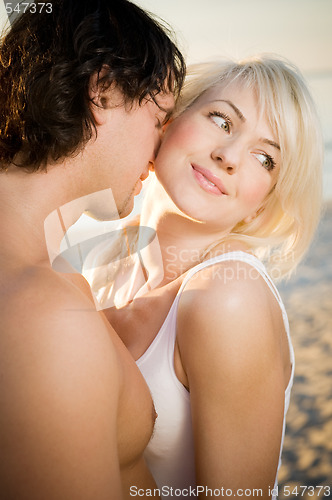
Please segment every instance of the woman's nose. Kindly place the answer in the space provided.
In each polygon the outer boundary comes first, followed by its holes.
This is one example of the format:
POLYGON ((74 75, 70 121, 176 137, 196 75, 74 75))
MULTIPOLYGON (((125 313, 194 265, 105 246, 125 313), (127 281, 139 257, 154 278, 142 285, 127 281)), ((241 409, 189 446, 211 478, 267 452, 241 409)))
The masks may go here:
POLYGON ((224 147, 219 147, 214 149, 211 155, 212 159, 218 163, 218 166, 222 168, 230 174, 234 174, 238 170, 239 164, 239 157, 238 153, 234 148, 224 147))

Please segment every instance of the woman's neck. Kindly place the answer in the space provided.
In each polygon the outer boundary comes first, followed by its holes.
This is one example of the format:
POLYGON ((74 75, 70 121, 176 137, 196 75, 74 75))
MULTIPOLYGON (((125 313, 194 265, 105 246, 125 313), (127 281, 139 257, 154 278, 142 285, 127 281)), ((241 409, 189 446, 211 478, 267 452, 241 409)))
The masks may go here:
POLYGON ((159 267, 159 286, 172 281, 207 257, 207 248, 225 238, 228 235, 214 232, 203 223, 190 219, 180 212, 169 197, 157 179, 153 178, 147 192, 141 216, 141 226, 148 227, 156 232, 157 240, 142 251, 143 262, 150 280, 155 281, 155 275, 159 267), (160 276, 160 267, 162 263, 163 277, 160 276), (159 258, 159 266, 157 263, 159 258))

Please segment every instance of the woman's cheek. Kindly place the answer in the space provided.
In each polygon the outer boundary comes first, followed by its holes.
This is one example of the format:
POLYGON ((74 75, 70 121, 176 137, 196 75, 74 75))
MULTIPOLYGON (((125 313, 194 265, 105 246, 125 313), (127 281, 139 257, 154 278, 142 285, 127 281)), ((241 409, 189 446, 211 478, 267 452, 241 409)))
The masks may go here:
POLYGON ((188 147, 186 153, 190 153, 192 147, 199 144, 199 140, 202 136, 197 129, 195 125, 187 122, 177 125, 175 121, 174 124, 175 125, 171 124, 162 142, 162 147, 166 145, 167 149, 171 148, 178 148, 185 151, 188 147))
POLYGON ((247 205, 251 207, 259 206, 263 201, 269 192, 270 190, 270 181, 268 184, 267 182, 257 183, 252 182, 252 183, 246 191, 245 196, 244 195, 246 205, 247 205))

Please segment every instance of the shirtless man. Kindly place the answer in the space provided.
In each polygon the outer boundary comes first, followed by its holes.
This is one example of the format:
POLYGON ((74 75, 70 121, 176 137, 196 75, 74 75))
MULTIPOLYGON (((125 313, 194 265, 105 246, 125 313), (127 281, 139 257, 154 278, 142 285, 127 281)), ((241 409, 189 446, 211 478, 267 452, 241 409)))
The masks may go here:
POLYGON ((125 0, 54 0, 49 8, 37 13, 28 10, 17 19, 0 45, 0 197, 1 203, 0 226, 1 239, 0 256, 0 497, 7 500, 118 500, 130 498, 130 486, 151 490, 156 486, 141 456, 152 434, 155 414, 149 391, 133 360, 101 312, 96 311, 87 283, 81 275, 53 270, 50 260, 50 248, 59 244, 62 234, 57 229, 71 226, 84 211, 98 218, 110 218, 116 211, 122 218, 132 210, 134 195, 138 193, 159 144, 159 129, 173 105, 174 96, 182 85, 184 67, 182 56, 160 26, 135 5, 125 0))

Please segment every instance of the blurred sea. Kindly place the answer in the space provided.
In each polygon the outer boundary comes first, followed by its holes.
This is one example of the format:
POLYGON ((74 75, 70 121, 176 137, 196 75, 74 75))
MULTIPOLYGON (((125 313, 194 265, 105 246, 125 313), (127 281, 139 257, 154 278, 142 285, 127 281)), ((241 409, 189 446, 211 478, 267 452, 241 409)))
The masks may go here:
POLYGON ((306 78, 318 109, 318 112, 321 122, 324 139, 325 152, 323 176, 323 190, 324 200, 332 200, 332 74, 331 70, 327 70, 309 74, 303 74, 306 78))

